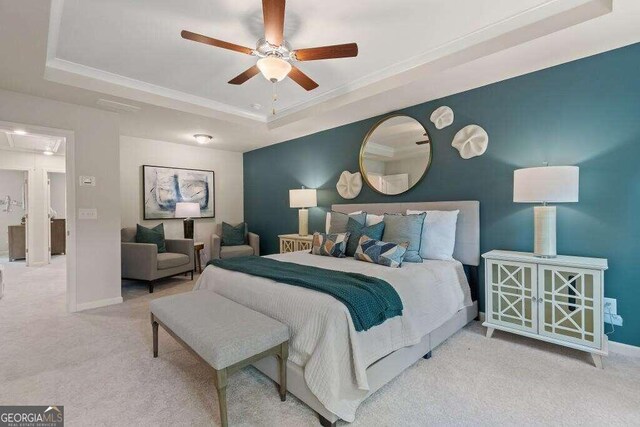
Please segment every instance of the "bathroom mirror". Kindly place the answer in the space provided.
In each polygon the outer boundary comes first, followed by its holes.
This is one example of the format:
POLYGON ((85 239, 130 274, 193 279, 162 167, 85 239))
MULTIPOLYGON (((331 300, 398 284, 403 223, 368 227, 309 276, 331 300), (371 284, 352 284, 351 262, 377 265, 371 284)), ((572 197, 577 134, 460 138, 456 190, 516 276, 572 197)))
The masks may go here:
POLYGON ((394 115, 385 118, 374 125, 365 137, 361 147, 359 159, 361 173, 365 181, 374 191, 387 195, 396 195, 406 192, 420 182, 429 168, 432 156, 432 144, 428 133, 422 124, 412 117, 401 115, 394 115))

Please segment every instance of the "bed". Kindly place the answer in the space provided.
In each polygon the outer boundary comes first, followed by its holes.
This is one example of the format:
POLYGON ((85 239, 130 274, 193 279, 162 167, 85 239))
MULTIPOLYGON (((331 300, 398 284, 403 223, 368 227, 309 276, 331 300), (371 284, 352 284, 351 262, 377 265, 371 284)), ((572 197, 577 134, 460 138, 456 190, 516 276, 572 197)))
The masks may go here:
MULTIPOLYGON (((196 284, 195 289, 208 289, 287 324, 292 334, 288 364, 288 390, 316 411, 323 425, 332 425, 339 419, 353 422, 358 407, 366 398, 440 344, 477 316, 477 267, 479 263, 479 203, 475 201, 455 202, 440 202, 332 205, 332 210, 345 213, 363 210, 371 214, 404 213, 407 209, 422 210, 459 210, 454 257, 457 261, 426 261, 421 264, 404 263, 402 268, 395 269, 345 258, 341 259, 312 255, 304 251, 268 256, 278 260, 330 269, 360 273, 381 278, 393 286, 402 300, 404 307, 403 315, 392 318, 366 331, 356 332, 348 311, 342 303, 326 294, 208 265, 196 284)), ((275 358, 266 358, 253 365, 275 381, 279 378, 275 358)))

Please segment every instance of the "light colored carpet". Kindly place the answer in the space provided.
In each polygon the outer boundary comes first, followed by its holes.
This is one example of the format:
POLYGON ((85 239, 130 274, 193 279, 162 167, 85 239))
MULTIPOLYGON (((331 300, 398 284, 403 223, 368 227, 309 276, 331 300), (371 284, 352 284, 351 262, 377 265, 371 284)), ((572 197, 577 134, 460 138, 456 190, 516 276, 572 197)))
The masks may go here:
MULTIPOLYGON (((59 261, 50 266, 30 269, 8 267, 6 294, 0 302, 0 404, 64 404, 67 426, 210 425, 219 423, 212 370, 199 362, 165 333, 160 332, 160 358, 152 359, 148 303, 153 298, 189 290, 193 283, 183 278, 170 279, 156 286, 156 293, 149 295, 145 284, 126 283, 123 304, 75 314, 64 313, 64 267, 59 261)), ((474 322, 434 351, 432 359, 420 361, 367 400, 360 408, 354 426, 393 425, 640 425, 640 360, 613 354, 605 360, 606 370, 594 369, 587 354, 497 332, 491 340, 484 339, 484 328, 474 322)), ((273 383, 253 368, 248 368, 231 377, 228 392, 230 424, 251 426, 319 426, 314 413, 291 395, 282 404, 273 383)))

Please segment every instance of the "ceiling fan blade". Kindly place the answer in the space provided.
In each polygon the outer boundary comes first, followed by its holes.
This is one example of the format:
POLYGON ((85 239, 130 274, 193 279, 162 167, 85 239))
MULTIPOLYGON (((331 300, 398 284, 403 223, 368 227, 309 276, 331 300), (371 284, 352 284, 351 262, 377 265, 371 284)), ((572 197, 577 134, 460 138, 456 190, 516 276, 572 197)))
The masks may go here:
POLYGON ((228 82, 230 84, 236 85, 240 85, 244 83, 256 75, 260 72, 257 66, 255 65, 254 65, 228 82))
POLYGON ((251 55, 253 54, 253 49, 235 44, 216 39, 206 36, 195 33, 185 30, 184 29, 181 33, 182 38, 209 45, 226 49, 234 51, 251 55))
POLYGON ((358 46, 355 42, 346 44, 327 46, 295 50, 293 53, 295 57, 298 61, 306 61, 328 59, 351 57, 354 57, 358 55, 358 46))
POLYGON ((262 0, 263 8, 263 14, 265 33, 265 39, 272 45, 279 46, 283 43, 284 33, 285 5, 285 0, 262 0))
POLYGON ((292 66, 292 68, 288 75, 294 81, 308 91, 312 90, 318 87, 319 85, 295 66, 292 66))

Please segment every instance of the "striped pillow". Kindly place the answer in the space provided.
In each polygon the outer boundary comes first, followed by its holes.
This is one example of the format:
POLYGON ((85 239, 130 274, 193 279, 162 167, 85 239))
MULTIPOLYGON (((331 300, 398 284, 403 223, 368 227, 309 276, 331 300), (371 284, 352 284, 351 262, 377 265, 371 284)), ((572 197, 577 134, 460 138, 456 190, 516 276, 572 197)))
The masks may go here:
POLYGON ((345 257, 346 248, 350 233, 349 232, 343 233, 328 234, 315 232, 313 237, 311 253, 315 255, 338 257, 339 258, 345 257))
POLYGON ((407 251, 408 243, 389 243, 369 238, 368 236, 361 236, 356 252, 353 257, 357 260, 378 264, 394 268, 397 268, 401 266, 407 251))

